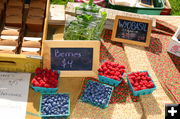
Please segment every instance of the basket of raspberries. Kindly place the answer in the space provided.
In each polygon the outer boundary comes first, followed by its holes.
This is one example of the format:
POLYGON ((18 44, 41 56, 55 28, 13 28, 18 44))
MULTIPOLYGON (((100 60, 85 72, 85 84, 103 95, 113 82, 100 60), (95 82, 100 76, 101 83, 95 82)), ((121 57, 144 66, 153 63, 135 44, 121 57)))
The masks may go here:
POLYGON ((123 74, 124 74, 125 70, 125 66, 119 64, 114 62, 113 62, 108 61, 104 62, 98 70, 99 74, 98 75, 100 82, 102 82, 113 86, 117 86, 121 83, 123 74))
POLYGON ((33 78, 31 82, 32 83, 32 87, 36 92, 47 93, 55 93, 58 89, 58 81, 60 78, 60 71, 54 71, 51 69, 45 69, 37 68, 35 72, 35 76, 33 78))
POLYGON ((148 72, 146 71, 142 71, 138 72, 134 72, 127 75, 128 83, 129 86, 134 96, 137 96, 151 94, 156 88, 156 86, 154 82, 151 78, 148 72))

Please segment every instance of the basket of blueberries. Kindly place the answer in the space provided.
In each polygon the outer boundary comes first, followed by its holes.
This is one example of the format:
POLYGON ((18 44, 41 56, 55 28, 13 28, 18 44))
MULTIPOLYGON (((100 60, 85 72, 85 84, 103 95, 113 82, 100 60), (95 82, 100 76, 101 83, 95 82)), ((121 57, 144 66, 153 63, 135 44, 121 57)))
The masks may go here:
POLYGON ((53 93, 49 94, 42 94, 40 101, 40 110, 41 116, 43 119, 56 118, 67 118, 70 114, 70 99, 69 94, 63 93, 53 93))
POLYGON ((81 97, 81 101, 84 102, 88 103, 101 108, 105 108, 108 107, 109 102, 112 94, 112 92, 114 88, 114 87, 104 84, 102 84, 98 82, 89 80, 83 93, 81 97))

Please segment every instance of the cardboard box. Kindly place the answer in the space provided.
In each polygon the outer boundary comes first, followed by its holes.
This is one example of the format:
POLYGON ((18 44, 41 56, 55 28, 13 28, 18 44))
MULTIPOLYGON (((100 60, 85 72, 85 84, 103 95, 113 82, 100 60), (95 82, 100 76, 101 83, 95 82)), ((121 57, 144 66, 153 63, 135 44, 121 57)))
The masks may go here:
POLYGON ((27 19, 26 24, 29 31, 38 32, 42 32, 43 30, 43 26, 44 18, 42 17, 32 16, 28 16, 27 19))
POLYGON ((39 0, 37 1, 31 1, 30 4, 30 8, 39 8, 45 10, 46 6, 45 8, 46 4, 46 2, 39 0))
POLYGON ((39 48, 23 47, 21 49, 21 53, 22 55, 26 55, 39 56, 41 55, 41 49, 39 48))
POLYGON ((5 25, 7 26, 20 27, 22 26, 22 14, 15 14, 17 15, 12 15, 6 16, 5 21, 5 25))
POLYGON ((40 38, 36 37, 24 37, 23 40, 22 47, 26 47, 35 48, 41 48, 41 44, 42 42, 41 39, 43 38, 38 37, 40 38))
MULTIPOLYGON (((0 53, 1 53, 5 54, 3 53, 8 54, 15 54, 16 50, 16 46, 6 46, 0 45, 0 53)), ((0 60, 1 63, 3 60, 0 60)))
POLYGON ((169 45, 168 48, 168 52, 169 52, 179 57, 180 57, 180 25, 178 29, 172 38, 172 40, 171 40, 169 45))
POLYGON ((18 44, 18 38, 16 36, 17 39, 10 38, 6 37, 8 38, 1 37, 0 40, 0 45, 3 46, 16 46, 17 48, 18 44), (3 38, 5 39, 2 39, 3 38))
MULTIPOLYGON (((12 66, 13 65, 4 65, 0 67, 0 70, 3 71, 7 71, 24 72, 34 72, 37 67, 42 67, 42 50, 40 53, 40 56, 32 55, 15 54, 8 54, 0 53, 0 62, 6 61, 6 62, 10 61, 8 62, 13 62, 16 63, 12 66)), ((44 26, 43 31, 42 41, 45 40, 46 40, 47 31, 48 19, 47 19, 48 17, 50 4, 50 0, 47 0, 46 13, 44 26)), ((43 45, 42 46, 43 48, 43 45)))
POLYGON ((36 16, 44 18, 44 10, 43 9, 35 8, 29 8, 28 16, 36 16))
POLYGON ((15 15, 16 14, 21 15, 23 10, 21 7, 7 7, 6 12, 6 16, 15 15))
POLYGON ((9 0, 7 4, 8 7, 19 7, 23 8, 23 2, 20 0, 9 0))

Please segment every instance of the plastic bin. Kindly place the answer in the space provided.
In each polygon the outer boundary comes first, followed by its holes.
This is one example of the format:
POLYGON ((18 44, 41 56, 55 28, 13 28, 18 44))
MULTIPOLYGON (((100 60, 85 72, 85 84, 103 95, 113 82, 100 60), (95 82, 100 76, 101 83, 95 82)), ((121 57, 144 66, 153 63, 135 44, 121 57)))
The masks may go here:
POLYGON ((117 5, 113 5, 108 1, 110 0, 106 0, 108 3, 107 7, 113 9, 125 11, 135 13, 141 14, 154 15, 160 15, 161 12, 164 8, 164 2, 161 0, 154 0, 154 8, 147 8, 133 7, 123 6, 117 5))
POLYGON ((122 79, 119 81, 118 81, 114 79, 109 78, 104 76, 98 75, 99 79, 99 81, 105 83, 116 87, 117 86, 121 83, 123 79, 122 79))
MULTIPOLYGON (((84 92, 81 97, 82 98, 80 98, 82 102, 85 102, 91 104, 91 105, 99 107, 104 109, 104 108, 108 107, 110 99, 111 99, 112 94, 114 87, 104 84, 102 84, 98 82, 89 80, 86 86, 85 91, 86 89, 89 85, 90 82, 97 83, 100 85, 105 85, 103 86, 110 87, 111 88, 111 92, 107 98, 108 98, 108 100, 106 104, 102 105, 95 103, 97 102, 92 102, 88 99, 84 98, 84 92)), ((94 98, 96 98, 95 96, 94 98)))
POLYGON ((42 94, 41 98, 40 99, 40 106, 39 111, 41 115, 42 119, 48 119, 52 118, 53 119, 66 118, 70 115, 70 99, 69 94, 65 93, 54 93, 48 94, 49 93, 45 94, 42 94), (43 115, 42 112, 42 99, 44 95, 68 95, 69 99, 68 100, 68 114, 62 115, 43 115))
MULTIPOLYGON (((148 72, 148 77, 150 77, 151 79, 154 84, 154 88, 147 89, 136 91, 134 91, 133 87, 130 81, 129 82, 128 74, 127 76, 128 84, 130 88, 131 92, 132 90, 133 96, 137 96, 150 94, 157 88, 154 82, 151 77, 150 76, 148 72)), ((142 72, 146 72, 148 71, 139 71, 142 72)))
MULTIPOLYGON (((33 88, 35 92, 46 93, 56 93, 58 89, 58 85, 57 88, 49 88, 41 87, 37 87, 32 85, 32 89, 33 88)), ((58 71, 59 76, 58 81, 59 83, 60 77, 60 71, 58 71)))

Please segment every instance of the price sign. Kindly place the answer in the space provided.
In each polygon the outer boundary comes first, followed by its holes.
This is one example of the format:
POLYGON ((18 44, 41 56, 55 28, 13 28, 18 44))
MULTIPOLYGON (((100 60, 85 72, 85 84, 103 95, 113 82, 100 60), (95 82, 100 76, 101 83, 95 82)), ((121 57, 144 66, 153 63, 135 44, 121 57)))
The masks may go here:
POLYGON ((93 48, 51 48, 51 68, 57 70, 64 70, 66 71, 73 70, 71 71, 76 70, 81 70, 79 71, 88 70, 92 70, 93 54, 93 48))
POLYGON ((43 67, 46 68, 51 68, 55 70, 60 70, 61 72, 61 77, 81 77, 96 76, 98 75, 98 71, 97 70, 99 66, 99 59, 100 41, 83 41, 71 40, 67 40, 65 41, 44 41, 43 55, 44 57, 43 67))
POLYGON ((146 47, 149 46, 150 40, 151 31, 152 27, 152 21, 150 20, 138 18, 129 17, 121 16, 116 16, 116 18, 114 24, 112 36, 112 40, 114 41, 127 43, 132 44, 144 46, 146 47))

